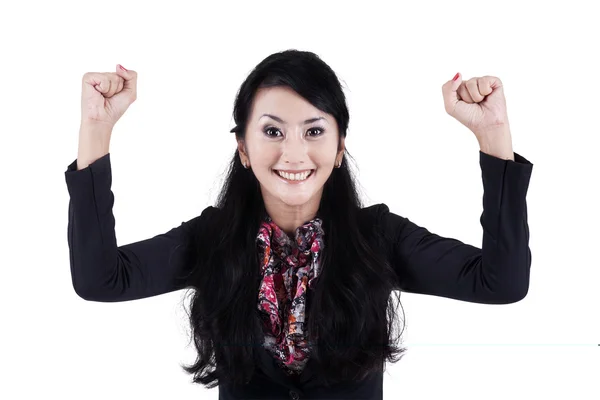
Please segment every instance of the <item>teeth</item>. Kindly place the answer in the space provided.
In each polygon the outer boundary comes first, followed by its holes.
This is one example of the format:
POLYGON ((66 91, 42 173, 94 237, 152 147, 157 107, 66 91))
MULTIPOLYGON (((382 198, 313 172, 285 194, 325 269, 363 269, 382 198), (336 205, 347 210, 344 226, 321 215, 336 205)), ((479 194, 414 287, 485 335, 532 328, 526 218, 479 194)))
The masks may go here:
POLYGON ((279 175, 286 179, 290 180, 294 180, 301 181, 307 179, 311 172, 310 170, 301 173, 291 174, 285 172, 279 171, 277 171, 279 175))

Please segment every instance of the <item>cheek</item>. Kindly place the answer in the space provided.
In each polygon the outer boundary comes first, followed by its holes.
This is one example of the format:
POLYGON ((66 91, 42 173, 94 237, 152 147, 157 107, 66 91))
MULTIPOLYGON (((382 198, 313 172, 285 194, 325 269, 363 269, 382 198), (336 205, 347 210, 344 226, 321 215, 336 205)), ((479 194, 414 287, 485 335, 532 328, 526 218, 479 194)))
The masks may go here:
POLYGON ((273 147, 267 146, 262 146, 255 148, 251 148, 250 159, 253 165, 257 168, 268 168, 274 165, 278 161, 279 153, 277 149, 273 147))
POLYGON ((324 169, 332 168, 334 164, 335 160, 336 154, 335 150, 333 150, 328 146, 326 149, 324 146, 314 150, 311 155, 311 159, 321 168, 326 168, 324 169))

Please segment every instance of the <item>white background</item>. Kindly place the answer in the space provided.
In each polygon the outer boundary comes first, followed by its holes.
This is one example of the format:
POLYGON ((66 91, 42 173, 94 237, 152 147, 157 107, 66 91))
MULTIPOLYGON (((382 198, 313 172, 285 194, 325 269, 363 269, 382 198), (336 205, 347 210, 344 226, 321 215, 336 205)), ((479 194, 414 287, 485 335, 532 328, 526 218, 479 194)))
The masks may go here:
POLYGON ((2 202, 1 379, 1 399, 49 398, 76 399, 192 398, 217 399, 219 392, 194 385, 177 364, 194 360, 181 291, 142 300, 110 304, 87 302, 77 296, 71 284, 67 239, 68 194, 63 171, 77 157, 81 79, 86 71, 114 72, 117 62, 139 73, 138 98, 115 127, 110 150, 113 172, 114 212, 119 245, 152 237, 192 218, 215 201, 225 167, 235 149, 232 109, 237 89, 251 69, 270 53, 291 48, 316 52, 334 69, 344 84, 351 115, 346 147, 357 162, 357 171, 367 205, 384 202, 395 212, 438 234, 481 246, 482 182, 476 136, 444 111, 441 86, 460 71, 464 78, 495 74, 504 82, 514 150, 534 164, 527 198, 532 258, 530 291, 526 299, 512 305, 492 306, 412 294, 401 296, 406 318, 405 343, 409 352, 399 363, 386 365, 384 399, 519 399, 548 398, 597 399, 600 364, 598 225, 599 185, 598 144, 600 109, 597 49, 600 27, 590 2, 341 2, 144 2, 106 1, 8 2, 0 8, 1 65, 0 108, 2 202))

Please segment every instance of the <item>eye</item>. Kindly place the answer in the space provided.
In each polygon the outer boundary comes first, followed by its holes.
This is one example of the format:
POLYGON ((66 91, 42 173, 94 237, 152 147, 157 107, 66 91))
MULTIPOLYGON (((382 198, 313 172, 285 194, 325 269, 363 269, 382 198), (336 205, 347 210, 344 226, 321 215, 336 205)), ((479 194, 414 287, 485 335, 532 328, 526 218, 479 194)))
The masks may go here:
POLYGON ((280 132, 278 129, 272 126, 267 126, 263 131, 267 136, 272 137, 277 137, 280 135, 274 135, 269 132, 277 131, 275 132, 280 132))
POLYGON ((318 132, 314 134, 310 134, 308 135, 314 137, 319 136, 323 134, 324 129, 319 127, 315 127, 308 130, 308 132, 318 132))

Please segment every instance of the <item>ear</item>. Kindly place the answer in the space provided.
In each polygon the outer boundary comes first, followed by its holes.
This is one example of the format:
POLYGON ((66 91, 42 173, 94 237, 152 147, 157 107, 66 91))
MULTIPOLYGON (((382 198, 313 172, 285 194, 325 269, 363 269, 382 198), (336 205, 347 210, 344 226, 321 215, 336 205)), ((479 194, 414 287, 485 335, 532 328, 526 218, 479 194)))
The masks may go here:
POLYGON ((248 158, 247 152, 246 151, 245 144, 243 139, 240 139, 237 141, 238 145, 237 144, 238 151, 243 157, 248 158))
POLYGON ((345 150, 345 137, 342 137, 339 144, 338 149, 338 157, 342 157, 345 150))

